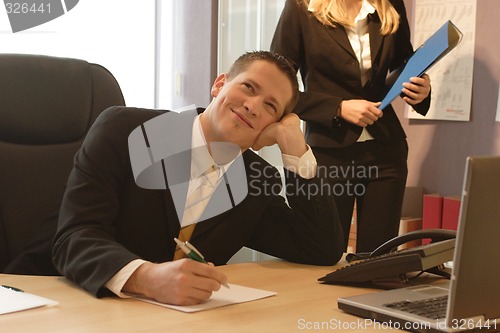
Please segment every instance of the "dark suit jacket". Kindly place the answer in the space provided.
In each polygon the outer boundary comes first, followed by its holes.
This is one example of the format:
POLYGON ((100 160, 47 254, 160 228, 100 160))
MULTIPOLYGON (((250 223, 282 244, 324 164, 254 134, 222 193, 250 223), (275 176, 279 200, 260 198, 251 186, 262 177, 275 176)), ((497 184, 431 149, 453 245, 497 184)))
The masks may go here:
MULTIPOLYGON (((287 0, 272 41, 271 50, 283 55, 293 62, 296 68, 300 70, 305 90, 300 96, 298 105, 294 111, 307 122, 306 135, 309 145, 317 147, 344 147, 355 143, 362 131, 361 127, 354 125, 336 117, 339 105, 342 100, 355 99, 365 99, 377 102, 385 96, 385 81, 389 70, 397 69, 413 52, 404 2, 400 0, 390 0, 400 15, 400 25, 397 33, 386 36, 379 34, 381 23, 376 12, 368 17, 372 66, 370 81, 362 88, 359 65, 346 33, 342 26, 331 27, 322 25, 307 9, 302 0, 287 0)), ((406 136, 391 105, 383 110, 384 116, 366 129, 378 140, 384 142, 400 140, 406 136)), ((424 116, 430 105, 430 97, 413 108, 424 116)))
MULTIPOLYGON (((175 247, 173 239, 179 233, 179 222, 169 190, 150 190, 141 188, 135 184, 131 168, 127 139, 132 130, 146 121, 161 114, 162 111, 115 107, 103 112, 90 130, 81 149, 75 156, 75 165, 69 178, 60 213, 58 229, 54 240, 53 255, 54 263, 61 273, 97 296, 110 294, 103 286, 115 273, 132 260, 140 258, 154 262, 164 262, 172 259, 175 247)), ((321 185, 319 179, 305 180, 292 174, 287 176, 287 192, 290 209, 277 191, 281 181, 276 169, 248 149, 243 155, 247 174, 249 194, 239 205, 229 211, 198 224, 191 239, 193 244, 211 261, 217 265, 224 264, 241 248, 245 246, 292 261, 311 264, 328 265, 338 261, 343 251, 343 241, 334 201, 330 195, 309 195, 308 187, 321 185)))

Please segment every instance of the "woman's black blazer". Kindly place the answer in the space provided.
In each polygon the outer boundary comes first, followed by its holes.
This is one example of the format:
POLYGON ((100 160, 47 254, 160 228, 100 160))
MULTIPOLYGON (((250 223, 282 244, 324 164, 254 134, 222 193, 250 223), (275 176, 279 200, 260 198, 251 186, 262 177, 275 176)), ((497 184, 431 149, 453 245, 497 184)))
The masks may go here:
MULTIPOLYGON (((301 73, 305 92, 301 93, 295 112, 306 122, 306 135, 308 143, 314 147, 346 147, 356 142, 363 128, 336 117, 340 101, 350 99, 366 99, 372 101, 381 101, 385 95, 387 74, 401 66, 413 52, 405 6, 402 0, 390 0, 400 15, 400 26, 396 33, 385 36, 380 34, 381 21, 376 13, 369 15, 368 21, 372 62, 371 77, 368 83, 362 88, 359 65, 344 28, 339 25, 332 27, 321 24, 308 10, 302 0, 287 0, 272 41, 271 50, 288 58, 301 73)), ((366 129, 377 139, 382 142, 401 140, 407 137, 391 105, 383 110, 384 116, 366 129)), ((423 115, 427 113, 430 103, 430 96, 413 109, 423 115)))

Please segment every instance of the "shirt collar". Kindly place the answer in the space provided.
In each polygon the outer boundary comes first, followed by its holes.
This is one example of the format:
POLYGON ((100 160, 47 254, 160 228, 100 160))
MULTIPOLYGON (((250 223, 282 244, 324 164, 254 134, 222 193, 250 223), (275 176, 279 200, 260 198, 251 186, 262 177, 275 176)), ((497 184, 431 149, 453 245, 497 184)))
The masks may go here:
POLYGON ((361 21, 365 19, 369 14, 373 14, 375 11, 375 9, 372 4, 370 4, 367 0, 363 0, 362 6, 360 10, 360 11, 355 19, 355 24, 359 21, 361 21))
POLYGON ((191 180, 199 177, 207 170, 215 164, 215 163, 208 150, 206 141, 201 127, 200 116, 198 115, 195 119, 193 125, 192 135, 191 158, 192 158, 191 165, 191 180))
MULTIPOLYGON (((234 161, 236 157, 231 161, 225 164, 218 165, 214 160, 208 151, 207 144, 203 131, 200 120, 200 114, 195 119, 193 123, 192 136, 192 142, 191 149, 192 147, 191 159, 192 157, 191 166, 191 179, 198 178, 210 168, 214 166, 224 173, 234 161)), ((218 172, 219 176, 222 173, 218 172)), ((241 151, 238 155, 241 155, 241 151)))
POLYGON ((308 11, 313 12, 315 11, 315 6, 314 8, 315 0, 310 0, 308 7, 308 11))

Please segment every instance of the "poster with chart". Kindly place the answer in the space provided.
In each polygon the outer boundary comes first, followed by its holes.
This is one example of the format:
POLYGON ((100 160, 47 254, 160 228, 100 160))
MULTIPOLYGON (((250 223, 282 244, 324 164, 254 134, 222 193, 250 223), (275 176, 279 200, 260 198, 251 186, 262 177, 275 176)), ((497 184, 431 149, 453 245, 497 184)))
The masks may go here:
POLYGON ((415 49, 419 46, 448 20, 452 21, 463 34, 462 40, 458 46, 431 68, 428 72, 430 76, 432 89, 431 94, 432 101, 428 114, 424 117, 414 111, 411 107, 407 107, 406 112, 408 118, 413 119, 447 120, 454 121, 469 121, 472 93, 476 11, 476 0, 419 0, 414 2, 414 25, 412 29, 413 45, 415 49))

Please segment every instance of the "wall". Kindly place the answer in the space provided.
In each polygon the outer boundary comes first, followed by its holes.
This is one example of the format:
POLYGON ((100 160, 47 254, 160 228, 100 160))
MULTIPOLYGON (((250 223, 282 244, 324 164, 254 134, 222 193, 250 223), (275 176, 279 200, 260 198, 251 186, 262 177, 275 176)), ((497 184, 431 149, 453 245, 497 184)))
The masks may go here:
MULTIPOLYGON (((500 7, 500 0, 477 0, 477 21, 472 100, 471 111, 471 120, 467 122, 420 120, 410 120, 403 117, 404 104, 399 100, 394 105, 399 112, 401 122, 407 134, 410 151, 408 160, 409 174, 407 183, 409 186, 418 185, 423 186, 426 193, 436 192, 442 195, 459 195, 461 191, 466 157, 470 155, 500 155, 500 122, 495 122, 500 76, 500 44, 496 40, 500 33, 500 25, 496 24, 500 7)), ((410 19, 414 0, 405 0, 410 19)))

